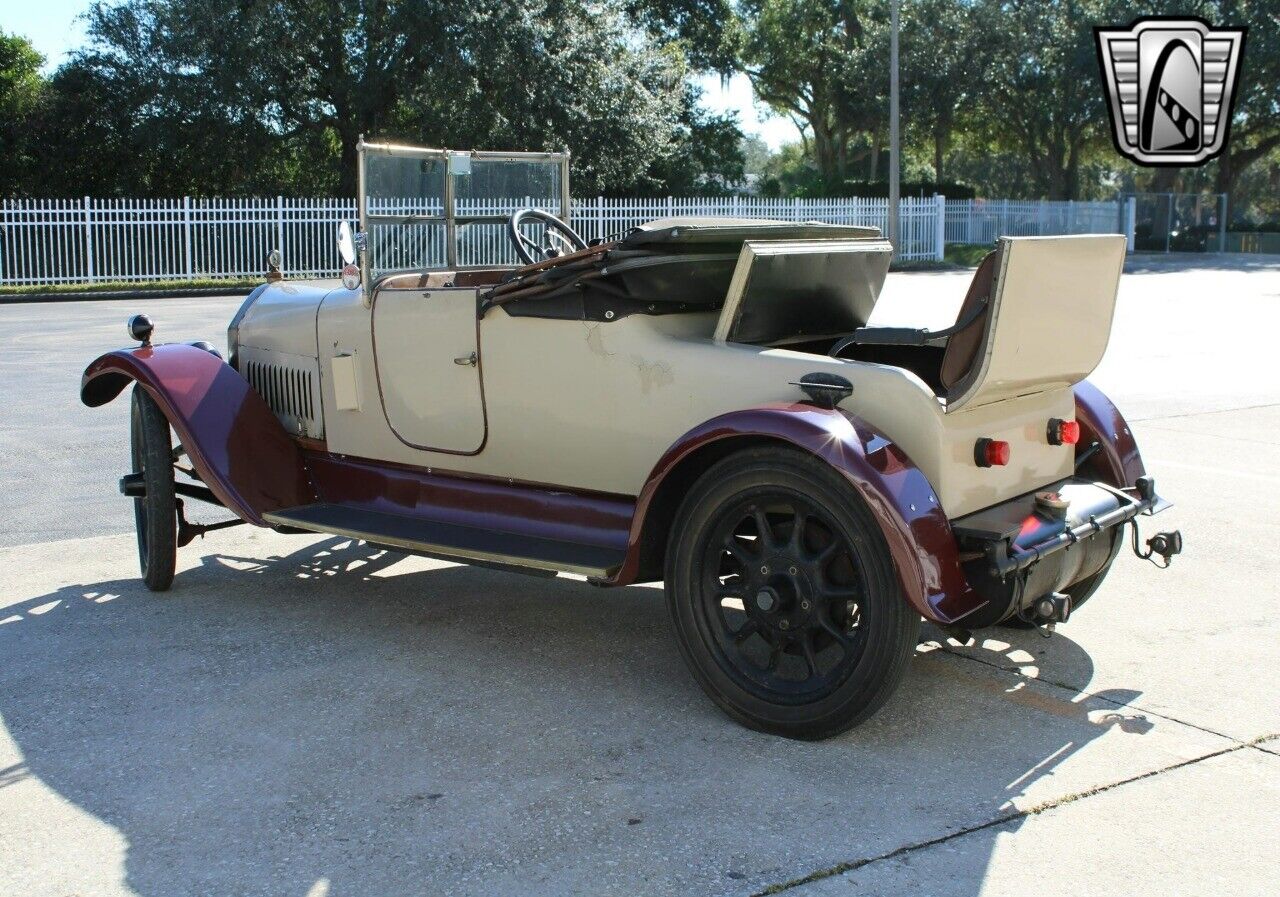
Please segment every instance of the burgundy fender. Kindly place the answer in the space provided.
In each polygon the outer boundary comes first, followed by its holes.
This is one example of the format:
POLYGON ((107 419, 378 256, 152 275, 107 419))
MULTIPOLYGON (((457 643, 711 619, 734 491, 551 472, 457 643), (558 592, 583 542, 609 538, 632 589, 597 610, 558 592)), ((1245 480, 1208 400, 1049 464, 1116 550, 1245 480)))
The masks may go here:
POLYGON ((1133 486, 1139 477, 1145 475, 1145 466, 1129 426, 1119 411, 1106 395, 1086 379, 1074 387, 1077 419, 1082 429, 1076 451, 1083 451, 1095 440, 1102 447, 1091 463, 1105 472, 1108 484, 1118 488, 1133 486))
POLYGON ((613 582, 621 584, 631 581, 639 565, 639 549, 645 513, 664 479, 687 455, 717 440, 746 437, 765 438, 785 441, 824 460, 843 475, 865 501, 884 534, 905 599, 922 615, 937 622, 952 623, 987 603, 970 586, 960 567, 956 540, 931 484, 900 447, 855 415, 805 404, 777 404, 728 413, 710 420, 687 433, 670 448, 655 467, 638 498, 626 559, 613 582))
POLYGON ((97 407, 114 399, 132 380, 142 385, 164 411, 200 478, 229 509, 250 523, 265 526, 262 514, 315 501, 300 450, 263 399, 238 372, 210 352, 182 343, 109 352, 91 363, 82 377, 81 397, 86 406, 97 407))

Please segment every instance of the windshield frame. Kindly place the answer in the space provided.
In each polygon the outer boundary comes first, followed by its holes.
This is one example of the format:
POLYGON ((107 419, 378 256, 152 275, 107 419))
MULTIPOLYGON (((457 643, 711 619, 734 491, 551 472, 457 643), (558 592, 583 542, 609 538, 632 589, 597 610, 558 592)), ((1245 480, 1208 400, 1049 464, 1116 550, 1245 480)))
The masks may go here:
MULTIPOLYGON (((568 224, 570 216, 569 152, 516 152, 440 149, 397 144, 366 142, 362 137, 358 144, 357 200, 359 227, 363 234, 370 234, 370 224, 421 223, 443 223, 445 228, 445 267, 450 270, 458 270, 458 226, 478 222, 506 222, 508 214, 476 214, 458 215, 451 159, 462 155, 474 161, 553 162, 560 166, 560 189, 558 218, 568 224), (442 197, 443 214, 370 214, 366 185, 367 159, 375 155, 438 160, 444 164, 444 179, 442 197)), ((372 289, 372 263, 369 248, 362 252, 360 261, 362 281, 372 289)), ((378 272, 379 281, 390 275, 418 269, 406 268, 378 272)))

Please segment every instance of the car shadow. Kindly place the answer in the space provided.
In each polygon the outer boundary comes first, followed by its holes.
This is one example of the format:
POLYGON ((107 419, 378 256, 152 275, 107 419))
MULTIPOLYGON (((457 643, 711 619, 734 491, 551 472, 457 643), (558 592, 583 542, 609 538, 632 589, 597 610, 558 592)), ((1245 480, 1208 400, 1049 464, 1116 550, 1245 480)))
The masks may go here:
MULTIPOLYGON (((1089 655, 1069 638, 1017 633, 1006 646, 956 656, 931 629, 900 692, 878 716, 849 734, 820 743, 793 742, 745 730, 717 713, 686 673, 668 628, 661 591, 651 588, 598 589, 578 580, 532 578, 472 567, 429 567, 346 539, 324 538, 267 560, 209 551, 166 595, 148 595, 134 578, 71 585, 0 611, 0 717, 24 760, 0 770, 0 791, 32 779, 123 836, 125 886, 138 894, 398 895, 416 893, 752 893, 815 871, 876 856, 1011 815, 1009 823, 966 835, 963 850, 990 853, 999 834, 1021 824, 1011 808, 1061 773, 1065 763, 1096 740, 1142 738, 1153 724, 1127 706, 1138 693, 1120 690, 1092 697, 1030 682, 1007 671, 1031 661, 1089 679, 1089 655)), ((983 883, 980 863, 960 867, 946 894, 976 894, 983 883)))

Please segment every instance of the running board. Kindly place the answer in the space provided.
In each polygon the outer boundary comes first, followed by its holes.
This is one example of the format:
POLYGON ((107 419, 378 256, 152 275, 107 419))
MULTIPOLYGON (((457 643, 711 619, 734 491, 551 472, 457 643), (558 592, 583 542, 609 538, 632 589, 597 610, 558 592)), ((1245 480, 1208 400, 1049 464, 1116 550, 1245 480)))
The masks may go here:
POLYGON ((317 503, 264 514, 264 518, 272 525, 346 537, 447 560, 539 571, 568 572, 605 579, 622 564, 626 551, 600 546, 435 521, 332 503, 317 503))

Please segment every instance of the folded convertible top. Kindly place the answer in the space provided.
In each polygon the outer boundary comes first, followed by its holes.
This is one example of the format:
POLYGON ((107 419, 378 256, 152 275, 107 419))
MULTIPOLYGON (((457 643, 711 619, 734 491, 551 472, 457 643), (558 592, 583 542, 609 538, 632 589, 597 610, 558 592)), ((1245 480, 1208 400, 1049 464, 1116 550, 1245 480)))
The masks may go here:
POLYGON ((501 305, 510 315, 610 321, 634 313, 656 314, 720 309, 744 244, 807 241, 875 241, 879 236, 878 228, 810 222, 789 222, 766 219, 682 217, 659 219, 637 227, 621 238, 557 258, 516 269, 500 284, 480 296, 480 312, 501 305))
POLYGON ((731 244, 739 248, 744 241, 787 240, 860 239, 874 239, 880 236, 879 229, 874 227, 833 224, 813 221, 807 222, 792 222, 768 219, 698 217, 661 218, 636 227, 619 241, 625 247, 664 247, 674 251, 683 244, 731 244))

